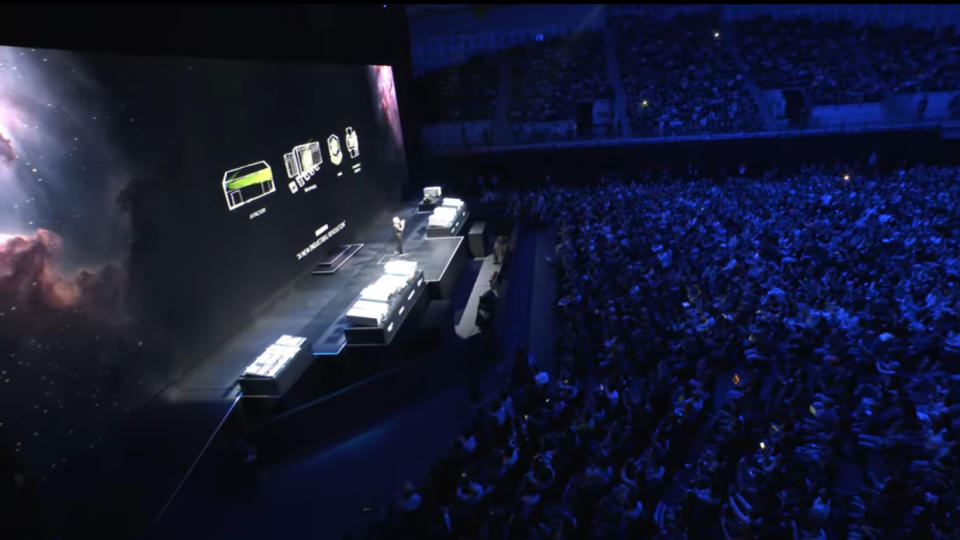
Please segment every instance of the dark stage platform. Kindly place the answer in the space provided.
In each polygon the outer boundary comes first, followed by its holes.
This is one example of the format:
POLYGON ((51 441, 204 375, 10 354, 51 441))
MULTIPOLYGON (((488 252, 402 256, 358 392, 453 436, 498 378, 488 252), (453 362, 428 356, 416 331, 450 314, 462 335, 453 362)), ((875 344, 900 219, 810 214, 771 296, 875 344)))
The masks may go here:
POLYGON ((425 237, 428 215, 417 213, 415 203, 404 207, 400 213, 407 221, 403 255, 397 255, 388 220, 379 235, 365 240, 363 247, 334 273, 325 275, 306 274, 277 296, 270 304, 255 315, 254 320, 223 345, 221 349, 186 376, 177 386, 181 395, 200 393, 210 397, 228 395, 245 367, 281 335, 287 334, 305 337, 312 343, 314 356, 337 355, 346 345, 344 330, 347 326, 346 315, 361 290, 382 275, 384 262, 395 259, 412 260, 418 263, 427 282, 427 292, 433 300, 448 297, 467 259, 465 238, 461 237, 429 239, 425 237))
MULTIPOLYGON (((398 258, 417 261, 427 283, 418 303, 418 316, 432 299, 449 298, 469 260, 466 240, 462 237, 427 239, 426 232, 428 215, 417 213, 417 203, 413 201, 383 214, 380 220, 384 225, 358 234, 362 246, 332 274, 314 275, 311 268, 305 268, 305 274, 284 290, 252 317, 252 321, 226 342, 213 354, 165 390, 159 397, 157 406, 168 412, 180 410, 191 416, 178 420, 167 417, 164 440, 177 443, 166 451, 168 469, 180 468, 182 474, 193 468, 188 459, 196 464, 241 396, 238 380, 246 366, 283 334, 306 337, 312 344, 313 360, 306 370, 315 374, 319 363, 336 363, 351 349, 387 349, 395 345, 375 346, 347 345, 343 334, 347 325, 346 314, 362 289, 382 275, 385 262, 398 258), (390 219, 395 214, 407 220, 403 255, 396 255, 390 219)), ((412 314, 402 322, 403 328, 414 329, 419 323, 412 314)), ((296 399, 317 399, 322 395, 301 396, 296 399)))

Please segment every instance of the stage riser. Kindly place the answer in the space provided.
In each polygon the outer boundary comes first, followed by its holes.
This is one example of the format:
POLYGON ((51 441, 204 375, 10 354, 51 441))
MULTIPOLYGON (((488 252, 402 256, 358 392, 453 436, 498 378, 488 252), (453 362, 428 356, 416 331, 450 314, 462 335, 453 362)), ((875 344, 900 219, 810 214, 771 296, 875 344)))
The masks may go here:
POLYGON ((412 316, 415 306, 420 299, 427 287, 427 283, 422 277, 422 272, 414 288, 401 291, 400 295, 408 295, 412 292, 413 296, 401 302, 385 321, 381 327, 354 327, 345 329, 344 333, 348 346, 357 345, 384 345, 389 343, 400 329, 412 316))
POLYGON ((432 228, 428 226, 426 230, 426 238, 438 238, 459 236, 462 232, 469 219, 470 215, 469 211, 465 210, 460 217, 449 229, 441 228, 432 228))
POLYGON ((454 253, 445 271, 439 280, 432 281, 428 281, 428 291, 431 299, 437 300, 450 298, 459 280, 462 273, 468 262, 466 243, 461 242, 454 253))

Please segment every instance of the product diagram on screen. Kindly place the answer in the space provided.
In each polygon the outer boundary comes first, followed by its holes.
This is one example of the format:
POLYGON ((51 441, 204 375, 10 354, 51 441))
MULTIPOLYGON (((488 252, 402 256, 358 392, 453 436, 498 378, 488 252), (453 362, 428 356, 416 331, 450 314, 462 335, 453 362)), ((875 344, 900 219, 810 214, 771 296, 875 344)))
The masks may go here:
POLYGON ((335 165, 339 165, 342 161, 343 157, 341 149, 339 137, 335 134, 331 134, 327 140, 330 157, 331 162, 335 165))
POLYGON ((356 133, 352 127, 347 127, 346 130, 346 137, 345 135, 346 146, 349 154, 352 159, 356 159, 359 154, 358 142, 358 138, 356 133))
POLYGON ((234 210, 244 205, 271 194, 275 191, 272 169, 266 161, 259 161, 254 163, 226 171, 223 176, 222 187, 229 210, 234 210))
POLYGON ((322 154, 320 149, 319 142, 311 142, 305 144, 296 146, 291 152, 284 154, 284 162, 288 178, 294 179, 288 185, 292 193, 296 193, 299 188, 303 188, 306 182, 310 180, 316 173, 319 169, 322 162, 322 154))

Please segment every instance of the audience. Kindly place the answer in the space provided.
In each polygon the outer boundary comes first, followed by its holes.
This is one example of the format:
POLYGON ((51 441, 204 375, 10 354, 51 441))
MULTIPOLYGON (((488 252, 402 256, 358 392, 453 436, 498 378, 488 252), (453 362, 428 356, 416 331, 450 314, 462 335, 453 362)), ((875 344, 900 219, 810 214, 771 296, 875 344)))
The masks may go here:
POLYGON ((849 21, 827 22, 816 22, 808 18, 773 19, 767 16, 737 23, 736 28, 740 54, 749 66, 758 85, 765 89, 803 89, 814 104, 830 105, 881 101, 886 90, 873 74, 872 67, 858 58, 855 41, 851 37, 854 33, 854 25, 849 21))
POLYGON ((551 39, 543 42, 535 41, 510 51, 512 74, 512 93, 510 101, 509 120, 513 123, 574 120, 576 116, 576 106, 578 102, 592 102, 600 98, 612 99, 612 89, 609 83, 602 38, 599 32, 587 31, 551 39))
POLYGON ((417 91, 422 103, 421 110, 424 122, 429 123, 489 119, 493 117, 498 93, 499 57, 495 55, 474 57, 463 64, 428 73, 416 80, 417 91))
MULTIPOLYGON (((520 219, 554 224, 559 239, 553 259, 559 279, 555 366, 542 366, 525 350, 519 350, 504 391, 489 400, 451 454, 437 463, 421 486, 417 520, 392 511, 374 532, 378 537, 589 538, 956 538, 960 533, 960 492, 955 481, 960 431, 960 331, 960 243, 957 238, 960 168, 918 166, 885 174, 840 168, 806 167, 797 174, 768 173, 758 178, 647 177, 629 184, 610 179, 597 186, 557 187, 491 196, 520 219)), ((397 509, 409 507, 409 485, 397 509)))
MULTIPOLYGON (((626 113, 636 135, 645 137, 759 131, 765 126, 756 99, 748 89, 753 82, 760 90, 801 89, 812 105, 856 104, 881 101, 889 94, 955 91, 960 88, 960 36, 951 26, 936 31, 910 27, 889 28, 869 25, 858 28, 850 21, 817 21, 804 17, 775 19, 766 15, 732 24, 732 35, 725 35, 718 12, 679 14, 668 20, 650 16, 617 16, 609 19, 626 100, 626 113)), ((574 137, 577 103, 606 99, 615 102, 614 90, 609 78, 603 34, 591 29, 530 43, 485 57, 471 59, 463 65, 424 75, 420 80, 426 122, 491 119, 495 114, 501 63, 510 67, 510 90, 508 116, 516 136, 523 139, 574 137), (569 122, 567 129, 537 129, 530 122, 569 122)), ((618 134, 620 119, 605 134, 618 134)))
POLYGON ((620 65, 628 102, 628 113, 634 130, 643 136, 682 135, 700 133, 740 132, 759 131, 762 127, 762 120, 757 106, 746 88, 745 74, 738 69, 725 44, 717 17, 712 14, 700 15, 680 15, 667 22, 643 17, 624 17, 612 21, 618 37, 620 65))
POLYGON ((858 36, 860 47, 888 88, 895 94, 949 91, 960 89, 960 38, 952 27, 947 27, 939 32, 921 28, 910 27, 890 28, 871 25, 859 29, 858 36))

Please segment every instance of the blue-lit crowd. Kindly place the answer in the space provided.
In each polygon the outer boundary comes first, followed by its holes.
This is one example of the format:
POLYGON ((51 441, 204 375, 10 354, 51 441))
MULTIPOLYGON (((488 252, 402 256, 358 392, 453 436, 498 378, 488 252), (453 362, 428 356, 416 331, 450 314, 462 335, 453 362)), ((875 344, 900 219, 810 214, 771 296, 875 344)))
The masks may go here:
MULTIPOLYGON (((447 99, 429 92, 424 113, 426 122, 494 119, 501 65, 509 68, 508 118, 517 137, 530 138, 531 122, 575 122, 577 104, 604 99, 617 111, 609 63, 615 55, 626 104, 625 119, 614 113, 617 134, 622 123, 629 122, 634 136, 650 137, 699 134, 756 132, 766 128, 758 103, 777 101, 763 93, 781 90, 803 90, 807 104, 820 105, 879 103, 898 95, 947 92, 960 96, 960 35, 953 27, 931 28, 858 25, 850 21, 818 21, 808 17, 773 18, 768 16, 726 22, 718 11, 662 17, 620 16, 607 18, 605 30, 584 30, 529 43, 473 58, 462 64, 421 77, 422 87, 446 87, 447 99), (609 55, 604 35, 608 34, 614 52, 609 55)), ((960 108, 947 111, 952 118, 960 118, 960 108)))
POLYGON ((373 535, 403 538, 957 538, 960 534, 960 486, 957 479, 960 430, 960 246, 955 232, 960 224, 960 168, 919 166, 891 171, 811 166, 794 173, 740 174, 730 178, 679 177, 666 173, 628 181, 608 177, 599 185, 489 194, 507 212, 531 225, 555 226, 558 242, 550 260, 558 272, 556 344, 552 363, 518 350, 511 377, 419 484, 407 484, 373 535))

